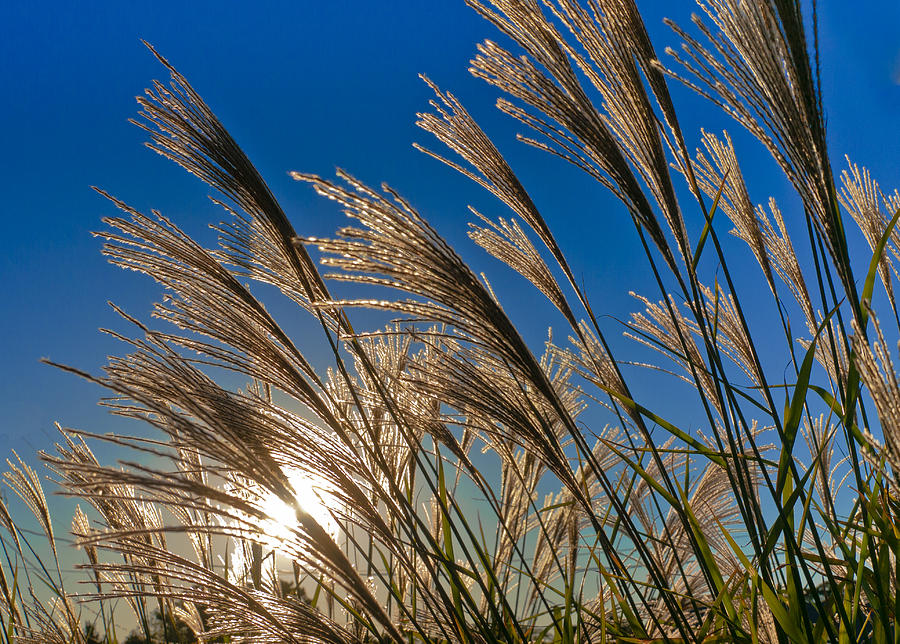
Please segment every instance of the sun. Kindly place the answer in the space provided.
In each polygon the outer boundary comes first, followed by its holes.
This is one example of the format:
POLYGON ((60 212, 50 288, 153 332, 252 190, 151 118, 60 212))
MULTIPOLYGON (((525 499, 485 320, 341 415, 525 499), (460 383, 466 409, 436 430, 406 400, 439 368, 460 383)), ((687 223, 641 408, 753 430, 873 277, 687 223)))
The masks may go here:
MULTIPOLYGON (((300 508, 313 517, 332 538, 337 539, 340 529, 332 513, 339 508, 336 499, 327 490, 327 486, 324 480, 286 467, 285 474, 296 495, 296 501, 300 508)), ((264 534, 275 542, 275 547, 289 540, 298 524, 294 508, 273 493, 269 492, 265 494, 261 501, 261 508, 268 518, 264 527, 264 534)))

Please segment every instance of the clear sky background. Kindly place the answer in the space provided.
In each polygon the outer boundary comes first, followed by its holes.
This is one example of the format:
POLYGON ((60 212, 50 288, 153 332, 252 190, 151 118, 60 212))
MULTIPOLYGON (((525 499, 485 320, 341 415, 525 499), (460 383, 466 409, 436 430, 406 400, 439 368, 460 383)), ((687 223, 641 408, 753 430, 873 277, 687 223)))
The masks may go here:
MULTIPOLYGON (((545 338, 545 322, 530 315, 536 295, 465 239, 466 203, 474 203, 491 216, 510 214, 462 178, 410 148, 413 141, 433 143, 414 127, 414 113, 427 107, 429 92, 416 74, 424 72, 464 102, 521 173, 601 313, 622 318, 635 307, 626 291, 652 292, 624 209, 574 170, 513 140, 519 128, 492 109, 497 93, 466 73, 477 41, 499 36, 460 0, 241 3, 233 2, 105 2, 28 3, 0 2, 0 173, 2 228, 0 239, 0 359, 0 447, 28 453, 51 446, 53 421, 95 431, 113 431, 118 423, 95 405, 101 390, 37 362, 42 356, 95 372, 120 346, 96 332, 102 326, 124 327, 105 304, 110 299, 144 320, 160 290, 152 281, 107 265, 89 231, 101 228, 100 217, 115 214, 112 207, 88 187, 96 184, 140 209, 158 208, 186 230, 212 242, 206 226, 223 215, 208 202, 206 186, 142 146, 144 135, 126 120, 135 114, 134 96, 165 72, 138 40, 148 39, 194 84, 268 180, 301 234, 327 235, 344 222, 335 209, 286 176, 290 169, 329 175, 337 165, 376 185, 384 179, 404 194, 495 283, 511 289, 504 303, 535 343, 545 338)), ((900 184, 900 4, 895 0, 858 2, 824 0, 820 8, 823 73, 833 163, 839 171, 846 152, 891 190, 900 184)), ((694 146, 701 126, 734 133, 754 203, 775 195, 790 218, 799 215, 785 182, 764 152, 728 121, 682 88, 673 88, 677 103, 686 107, 685 132, 694 146)), ((642 2, 658 51, 677 40, 660 22, 665 14, 686 25, 693 2, 642 2)), ((316 357, 316 337, 302 345, 316 357)), ((695 214, 689 215, 694 236, 700 230, 695 214)))

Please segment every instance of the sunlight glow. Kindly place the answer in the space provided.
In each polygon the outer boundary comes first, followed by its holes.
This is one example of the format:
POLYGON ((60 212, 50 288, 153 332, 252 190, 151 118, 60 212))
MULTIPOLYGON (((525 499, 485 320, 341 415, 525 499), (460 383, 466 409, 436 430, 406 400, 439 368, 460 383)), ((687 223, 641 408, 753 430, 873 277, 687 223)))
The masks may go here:
MULTIPOLYGON (((296 494, 298 505, 316 520, 332 538, 337 538, 339 527, 331 512, 338 509, 336 500, 325 488, 325 482, 294 470, 286 470, 287 477, 296 494)), ((290 539, 293 531, 298 525, 294 509, 275 495, 270 493, 262 498, 262 509, 270 519, 265 528, 265 534, 275 542, 274 547, 290 539)))

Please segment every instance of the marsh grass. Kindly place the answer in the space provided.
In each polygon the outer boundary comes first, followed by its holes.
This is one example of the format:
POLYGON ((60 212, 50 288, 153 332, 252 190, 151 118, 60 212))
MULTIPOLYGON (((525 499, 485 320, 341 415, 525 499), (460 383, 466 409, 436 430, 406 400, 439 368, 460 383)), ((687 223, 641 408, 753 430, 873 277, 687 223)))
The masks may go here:
POLYGON ((112 263, 153 277, 165 290, 152 327, 117 309, 135 335, 108 331, 128 348, 97 376, 56 365, 106 387, 110 412, 152 424, 160 440, 62 430, 56 452, 41 455, 65 493, 83 500, 71 526, 84 555, 88 583, 71 590, 57 564, 55 533, 38 474, 22 461, 11 462, 6 483, 38 519, 52 550, 40 557, 3 502, 2 641, 117 642, 113 608, 131 611, 145 639, 259 642, 897 642, 897 473, 900 466, 900 390, 885 329, 898 322, 893 287, 900 255, 900 193, 885 193, 862 167, 832 168, 823 112, 815 20, 790 0, 708 0, 690 29, 670 24, 684 45, 660 59, 631 0, 468 0, 516 49, 483 41, 470 71, 503 93, 496 106, 526 128, 521 140, 581 169, 619 198, 658 292, 641 296, 625 333, 660 358, 648 367, 689 385, 695 394, 682 402, 702 424, 664 417, 653 398, 635 396, 644 371, 620 351, 586 293, 547 222, 508 163, 458 99, 426 78, 435 98, 417 124, 437 141, 420 149, 475 181, 511 210, 495 220, 473 210, 470 239, 528 280, 565 322, 540 350, 528 345, 485 278, 475 273, 406 199, 389 186, 369 187, 342 170, 334 180, 293 172, 354 221, 328 240, 298 233, 255 168, 186 79, 158 54, 170 77, 141 96, 138 120, 152 148, 209 184, 226 214, 216 249, 203 248, 160 213, 144 214, 102 191, 122 213, 104 220, 103 251, 112 263), (799 196, 800 208, 752 202, 730 135, 683 132, 669 87, 674 81, 695 89, 763 143, 799 196), (250 288, 257 283, 271 284, 317 324, 334 360, 326 370, 313 365, 250 288), (756 274, 783 336, 761 337, 731 276, 756 274), (155 456, 149 464, 102 465, 84 439, 105 441, 155 456), (386 311, 398 320, 382 329, 359 330, 350 319, 360 306, 386 311), (335 279, 382 292, 380 299, 337 299, 330 294, 335 279), (851 259, 847 235, 855 224, 872 253, 851 259), (781 346, 784 358, 775 372, 760 356, 760 342, 781 346), (747 244, 750 254, 725 253, 725 231, 747 244), (215 377, 236 372, 248 386, 230 390, 215 377), (96 607, 97 627, 82 628, 85 607, 96 607), (52 591, 51 605, 31 590, 42 583, 52 591))

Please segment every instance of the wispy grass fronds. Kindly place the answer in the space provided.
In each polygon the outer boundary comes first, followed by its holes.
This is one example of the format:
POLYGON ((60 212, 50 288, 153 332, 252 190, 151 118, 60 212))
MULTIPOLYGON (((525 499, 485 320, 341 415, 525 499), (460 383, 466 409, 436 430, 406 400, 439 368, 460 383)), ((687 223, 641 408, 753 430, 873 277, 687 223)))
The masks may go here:
POLYGON ((298 233, 257 170, 187 80, 154 51, 171 76, 139 98, 139 120, 152 148, 208 183, 224 213, 216 248, 205 248, 161 213, 144 214, 102 191, 119 212, 98 234, 109 262, 153 278, 165 291, 151 325, 115 307, 128 331, 106 331, 124 346, 99 375, 61 367, 106 388, 103 404, 116 416, 146 422, 153 437, 63 431, 55 453, 42 453, 63 493, 83 499, 71 523, 86 575, 77 595, 65 589, 57 531, 37 472, 19 459, 9 463, 6 484, 33 514, 49 546, 49 567, 5 500, 0 505, 0 613, 3 641, 75 642, 120 641, 123 603, 142 641, 499 644, 601 642, 896 642, 900 388, 889 345, 900 332, 876 314, 886 300, 894 312, 900 193, 884 194, 865 170, 851 164, 836 187, 826 144, 815 21, 794 2, 711 0, 699 3, 707 19, 694 19, 702 39, 670 23, 684 42, 677 73, 660 64, 636 3, 629 0, 470 0, 469 4, 503 33, 504 43, 482 42, 470 72, 505 94, 496 105, 529 130, 520 139, 577 166, 618 198, 634 225, 634 250, 658 291, 643 294, 630 318, 589 297, 552 228, 505 156, 456 97, 423 77, 436 96, 416 123, 450 151, 421 150, 476 182, 513 212, 491 218, 472 208, 469 239, 528 280, 535 299, 527 314, 567 325, 533 348, 504 291, 495 289, 397 189, 370 187, 342 170, 334 180, 292 172, 354 221, 329 239, 298 233), (755 191, 730 134, 687 133, 667 84, 672 76, 695 88, 762 141, 793 185, 802 205, 754 202, 755 191), (320 329, 328 360, 308 359, 309 338, 292 338, 257 290, 270 284, 320 329), (114 466, 101 463, 87 444, 100 439, 133 457, 114 466), (353 322, 359 308, 374 308, 395 318, 383 328, 361 329, 353 322), (870 250, 852 261, 845 212, 857 223, 870 250), (723 229, 750 247, 744 256, 723 241, 723 229), (341 299, 328 290, 332 279, 348 283, 341 299))

